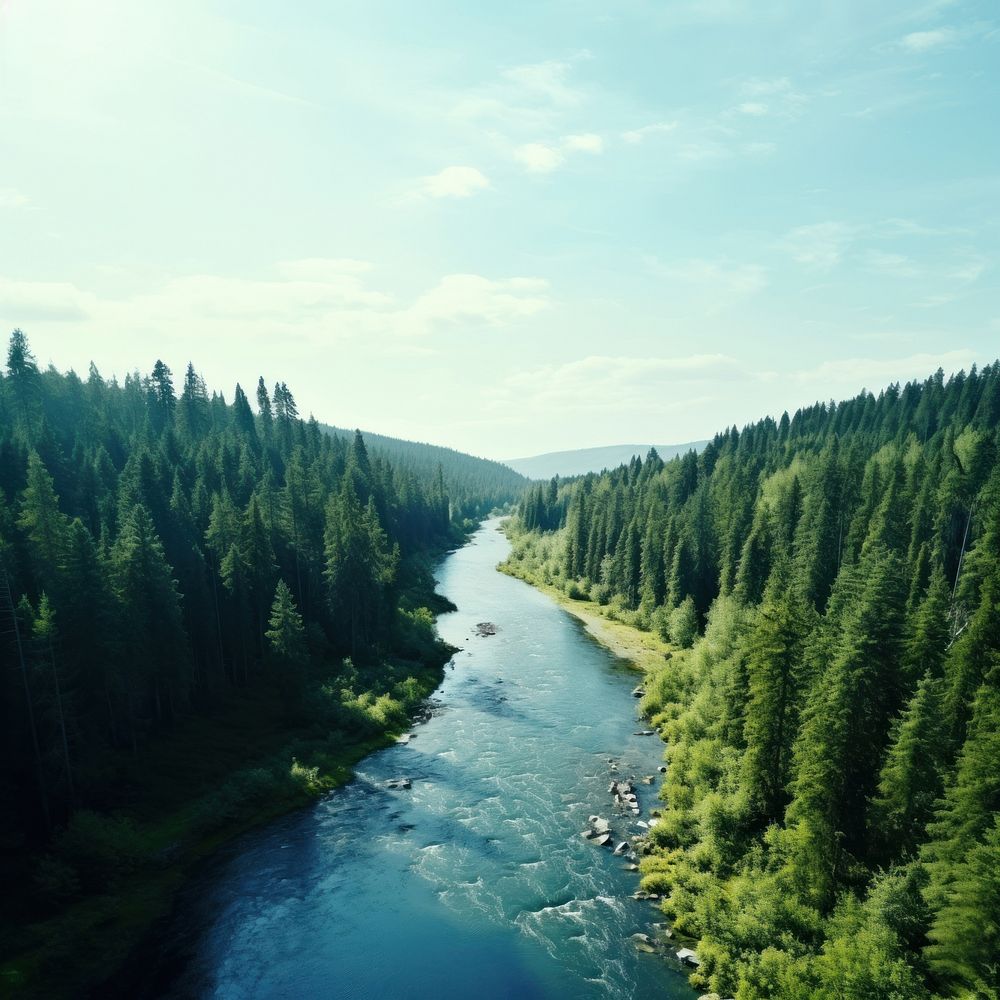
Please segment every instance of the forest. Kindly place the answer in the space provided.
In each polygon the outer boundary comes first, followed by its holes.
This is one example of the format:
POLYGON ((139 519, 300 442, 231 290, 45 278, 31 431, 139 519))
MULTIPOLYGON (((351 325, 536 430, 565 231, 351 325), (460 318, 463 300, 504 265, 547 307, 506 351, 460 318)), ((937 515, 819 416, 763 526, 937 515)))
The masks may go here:
MULTIPOLYGON (((393 466, 407 469, 421 479, 431 480, 441 467, 446 478, 453 519, 469 528, 496 509, 502 509, 520 497, 530 485, 530 480, 502 463, 469 455, 447 447, 411 441, 365 432, 364 438, 369 448, 383 456, 393 466)), ((350 436, 351 432, 321 425, 326 430, 339 436, 350 436)))
MULTIPOLYGON (((0 952, 7 957, 37 948, 48 967, 85 949, 93 926, 121 921, 130 888, 229 831, 342 781, 351 762, 407 724, 412 709, 432 690, 451 651, 436 636, 433 614, 446 606, 434 593, 430 569, 437 555, 463 541, 473 517, 517 498, 523 481, 508 468, 442 450, 440 456, 369 449, 360 433, 338 436, 299 416, 293 393, 282 381, 269 390, 262 377, 249 395, 237 384, 230 402, 208 388, 191 364, 179 381, 161 360, 146 374, 106 380, 92 364, 88 376, 39 369, 24 333, 14 330, 0 386, 0 876, 8 890, 0 907, 0 952), (47 940, 44 920, 95 898, 108 902, 47 940)), ((46 973, 16 964, 2 970, 8 986, 46 973)), ((94 939, 107 951, 107 930, 94 939)), ((59 987, 73 991, 68 972, 59 987)))
POLYGON ((724 431, 703 449, 664 463, 655 452, 613 471, 531 488, 512 529, 511 571, 602 606, 606 615, 639 629, 656 631, 668 645, 661 664, 647 679, 642 707, 667 744, 661 809, 640 864, 644 890, 657 894, 677 940, 698 942, 694 984, 724 997, 794 999, 1000 997, 1000 433, 1000 363, 947 377, 940 370, 930 378, 724 431))

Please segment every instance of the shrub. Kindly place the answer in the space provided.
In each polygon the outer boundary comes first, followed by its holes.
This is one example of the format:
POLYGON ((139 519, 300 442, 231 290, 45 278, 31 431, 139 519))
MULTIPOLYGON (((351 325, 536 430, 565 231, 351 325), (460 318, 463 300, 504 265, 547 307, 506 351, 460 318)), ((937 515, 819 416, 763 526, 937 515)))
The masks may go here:
POLYGON ((297 759, 293 758, 289 773, 293 782, 305 792, 310 795, 317 795, 326 788, 320 777, 318 767, 308 767, 300 763, 297 759))
POLYGON ((73 815, 66 830, 59 838, 56 845, 56 859, 76 872, 82 885, 88 889, 106 888, 139 865, 145 853, 141 839, 130 820, 102 815, 89 810, 81 810, 73 815))
POLYGON ((680 648, 690 648, 698 634, 698 621, 697 612, 692 597, 688 596, 680 605, 671 612, 669 623, 670 640, 680 648))

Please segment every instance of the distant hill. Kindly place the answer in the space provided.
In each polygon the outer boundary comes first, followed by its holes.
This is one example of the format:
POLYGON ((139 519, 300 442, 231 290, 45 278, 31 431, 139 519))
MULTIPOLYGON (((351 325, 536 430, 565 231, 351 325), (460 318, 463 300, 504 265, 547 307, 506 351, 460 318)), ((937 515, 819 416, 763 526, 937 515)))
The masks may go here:
POLYGON ((650 448, 654 447, 662 459, 666 460, 690 450, 701 451, 708 441, 697 441, 672 445, 617 445, 548 453, 529 457, 507 460, 505 464, 529 479, 549 479, 554 476, 568 477, 615 468, 630 461, 634 455, 644 459, 650 448))
MULTIPOLYGON (((494 508, 519 500, 528 483, 524 476, 503 463, 477 457, 445 447, 390 437, 361 429, 364 440, 373 457, 381 455, 396 469, 410 471, 419 481, 428 482, 435 476, 440 465, 454 509, 471 518, 482 516, 494 508)), ((327 432, 336 436, 350 438, 355 431, 321 424, 327 432)))

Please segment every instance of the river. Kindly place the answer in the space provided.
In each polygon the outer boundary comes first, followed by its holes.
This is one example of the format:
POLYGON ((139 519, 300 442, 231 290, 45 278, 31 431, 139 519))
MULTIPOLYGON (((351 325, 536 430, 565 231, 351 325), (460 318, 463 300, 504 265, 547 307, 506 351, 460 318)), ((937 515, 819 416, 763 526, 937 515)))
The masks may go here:
MULTIPOLYGON (((654 774, 662 759, 662 744, 654 737, 636 736, 636 679, 546 595, 495 570, 510 545, 492 520, 438 567, 439 589, 460 608, 438 620, 443 639, 460 648, 432 700, 432 713, 412 742, 375 753, 358 765, 356 779, 316 803, 229 844, 185 891, 162 940, 175 971, 156 995, 177 998, 319 998, 443 1000, 509 998, 690 998, 694 995, 676 963, 637 951, 629 937, 662 918, 652 904, 629 898, 639 885, 624 861, 579 836, 594 812, 611 820, 617 836, 638 832, 636 824, 611 808, 609 757, 618 759, 619 776, 654 774), (404 776, 412 780, 411 790, 388 790, 387 780, 404 776), (496 622, 497 634, 479 638, 475 624, 496 622)), ((637 785, 644 818, 656 803, 655 786, 637 785)))

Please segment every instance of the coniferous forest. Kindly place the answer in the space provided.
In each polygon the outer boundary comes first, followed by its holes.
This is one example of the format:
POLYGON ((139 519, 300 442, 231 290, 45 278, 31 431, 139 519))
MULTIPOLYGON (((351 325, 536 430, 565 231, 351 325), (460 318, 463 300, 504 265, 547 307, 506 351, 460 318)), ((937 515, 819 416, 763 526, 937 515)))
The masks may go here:
MULTIPOLYGON (((407 724, 412 709, 432 690, 451 651, 436 638, 433 613, 446 606, 432 593, 431 559, 463 540, 472 516, 517 498, 525 480, 505 467, 454 454, 456 461, 389 460, 380 448, 369 451, 361 435, 339 437, 300 417, 288 385, 235 387, 231 402, 208 389, 191 364, 180 378, 159 360, 148 374, 107 381, 93 365, 87 376, 39 369, 23 332, 13 332, 0 388, 0 854, 5 892, 0 948, 8 955, 40 948, 50 966, 59 949, 86 950, 89 933, 106 950, 108 936, 91 926, 127 920, 128 888, 223 833, 315 794, 346 776, 349 763, 407 724), (90 898, 108 903, 72 926, 76 942, 34 936, 30 926, 90 898)), ((11 983, 33 974, 17 967, 11 983)))
POLYGON ((654 452, 612 472, 534 487, 521 506, 510 570, 561 589, 570 599, 594 601, 612 618, 659 634, 668 645, 662 665, 648 678, 642 707, 667 742, 662 807, 641 861, 644 889, 658 895, 677 939, 694 941, 701 962, 692 982, 725 997, 812 1000, 836 998, 1000 997, 1000 431, 1000 363, 904 385, 721 432, 703 450, 663 463, 654 452))

